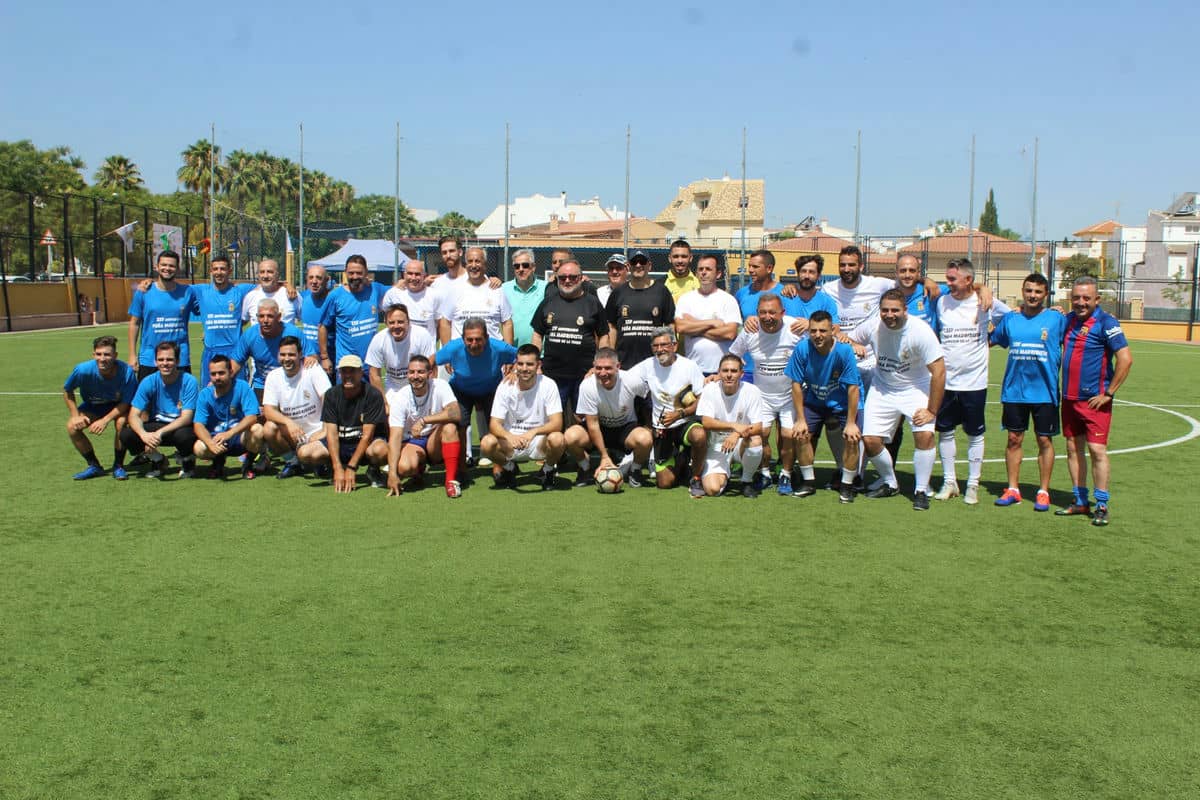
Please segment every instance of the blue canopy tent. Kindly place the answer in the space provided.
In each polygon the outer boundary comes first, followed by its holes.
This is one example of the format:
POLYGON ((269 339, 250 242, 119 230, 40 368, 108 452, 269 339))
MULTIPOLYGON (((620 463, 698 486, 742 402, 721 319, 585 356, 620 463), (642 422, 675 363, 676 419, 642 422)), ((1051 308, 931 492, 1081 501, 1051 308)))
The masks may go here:
POLYGON ((396 263, 396 246, 391 240, 381 239, 352 239, 347 240, 346 244, 336 251, 322 258, 308 260, 305 267, 318 266, 324 267, 332 274, 339 274, 344 271, 347 259, 353 255, 361 255, 366 259, 369 271, 376 279, 385 278, 394 283, 399 272, 410 259, 401 248, 399 255, 399 263, 396 263))

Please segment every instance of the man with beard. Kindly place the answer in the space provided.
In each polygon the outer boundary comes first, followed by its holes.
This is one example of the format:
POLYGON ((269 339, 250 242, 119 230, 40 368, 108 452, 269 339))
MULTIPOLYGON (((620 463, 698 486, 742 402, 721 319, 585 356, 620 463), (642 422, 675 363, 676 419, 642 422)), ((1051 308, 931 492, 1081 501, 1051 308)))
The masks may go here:
POLYGON ((677 304, 681 297, 687 293, 700 288, 700 282, 697 275, 693 273, 691 268, 693 256, 690 244, 684 240, 680 239, 671 244, 668 256, 669 264, 669 271, 664 281, 674 300, 677 304))
POLYGON ((630 277, 625 284, 614 289, 606 305, 606 314, 610 329, 610 341, 618 352, 622 363, 637 364, 650 357, 652 332, 659 327, 672 324, 675 316, 675 306, 669 290, 660 282, 650 277, 650 259, 642 250, 636 250, 629 256, 630 277))
POLYGON ((231 357, 236 349, 242 329, 241 310, 246 294, 254 288, 251 284, 234 285, 230 281, 230 265, 227 256, 219 255, 212 259, 209 269, 210 282, 206 284, 196 284, 191 287, 194 300, 193 312, 199 319, 203 327, 204 350, 199 368, 199 380, 202 387, 208 384, 210 377, 208 365, 212 357, 219 354, 231 357))
POLYGON ((235 380, 229 357, 219 353, 209 362, 210 384, 200 391, 193 426, 196 439, 193 451, 198 459, 212 462, 208 475, 210 479, 225 479, 225 460, 230 456, 248 455, 241 470, 243 478, 249 480, 256 478, 254 467, 255 457, 263 445, 262 426, 258 424, 259 402, 247 382, 235 380))
POLYGON ((898 289, 888 289, 879 301, 879 318, 866 320, 850 332, 851 341, 871 348, 877 359, 874 387, 868 392, 864 412, 864 446, 867 456, 880 475, 879 482, 866 495, 872 498, 892 497, 898 493, 893 459, 883 445, 893 434, 901 420, 907 419, 912 427, 914 439, 913 465, 916 483, 913 504, 914 511, 929 510, 929 483, 935 458, 934 431, 937 410, 941 405, 945 383, 945 368, 943 351, 932 329, 921 320, 908 317, 904 294, 898 289))
POLYGON ((543 460, 539 480, 542 491, 553 489, 557 476, 556 466, 566 447, 562 431, 563 417, 559 392, 552 379, 539 373, 540 355, 536 347, 531 344, 518 347, 514 369, 517 381, 503 383, 497 388, 490 418, 489 432, 480 441, 481 452, 493 461, 494 488, 515 488, 517 471, 516 462, 543 460))
POLYGON ((558 388, 564 417, 568 419, 577 402, 580 383, 590 367, 597 349, 608 345, 608 327, 603 308, 595 297, 584 293, 582 286, 582 272, 578 262, 568 261, 560 266, 557 281, 559 292, 554 296, 546 296, 535 312, 532 323, 533 330, 532 345, 544 353, 542 365, 543 373, 553 379, 558 388))
POLYGON ((651 412, 655 435, 656 483, 659 489, 668 489, 689 478, 689 491, 692 497, 705 496, 701 478, 708 441, 704 427, 696 414, 698 398, 704 387, 704 375, 694 361, 677 355, 677 341, 673 327, 662 326, 651 330, 651 348, 654 355, 636 365, 630 372, 630 380, 636 392, 648 391, 651 401, 651 412), (674 461, 670 467, 666 463, 668 459, 674 461))
POLYGON ((642 468, 648 464, 653 444, 653 435, 649 429, 638 425, 635 407, 635 400, 649 391, 644 383, 636 385, 627 372, 621 371, 617 352, 608 346, 598 349, 593 361, 592 374, 582 380, 575 412, 579 421, 565 432, 567 450, 578 466, 576 488, 588 485, 601 470, 618 467, 631 488, 640 488, 643 484, 642 468), (589 448, 599 454, 599 464, 594 474, 590 469, 589 448), (614 463, 611 456, 612 450, 624 454, 619 466, 614 463))
POLYGON ((797 291, 794 296, 784 298, 783 302, 784 314, 796 320, 792 325, 793 332, 800 334, 804 332, 813 313, 819 310, 824 311, 830 315, 834 325, 839 324, 838 310, 836 302, 820 289, 820 279, 823 271, 824 259, 819 253, 799 256, 794 263, 798 282, 797 291))
POLYGON ((181 461, 180 478, 194 478, 195 458, 193 452, 196 437, 192 425, 199 391, 198 383, 193 376, 178 369, 179 345, 171 341, 159 342, 155 350, 155 359, 158 370, 141 381, 130 405, 128 423, 120 433, 124 449, 136 453, 146 453, 151 468, 145 475, 149 478, 164 478, 167 459, 158 449, 163 446, 174 446, 181 461))
POLYGON ((318 340, 322 367, 328 370, 335 358, 339 362, 344 355, 354 355, 362 360, 372 339, 378 330, 378 321, 383 292, 381 285, 368 280, 366 259, 360 255, 351 255, 347 260, 345 271, 346 284, 333 290, 326 304, 318 332, 318 340), (336 328, 336 348, 331 352, 329 345, 329 328, 336 328))
POLYGON ((325 449, 332 468, 334 493, 350 493, 356 488, 357 470, 363 461, 368 461, 367 478, 373 488, 384 488, 385 480, 380 469, 388 461, 387 417, 383 395, 374 387, 363 381, 362 361, 357 355, 349 354, 341 357, 338 363, 339 382, 326 392, 321 411, 321 418, 325 433, 325 449))
POLYGON ((732 295, 717 287, 717 283, 721 276, 717 256, 705 255, 699 259, 696 272, 699 287, 677 299, 675 314, 675 329, 683 338, 685 356, 695 362, 706 375, 715 374, 722 357, 729 349, 738 332, 742 319, 737 302, 732 295))
POLYGON ((135 372, 131 366, 117 359, 117 339, 111 336, 100 336, 93 341, 93 360, 80 363, 72 371, 63 385, 63 395, 69 414, 66 429, 73 444, 87 464, 87 468, 73 476, 75 480, 86 480, 101 476, 104 472, 85 434, 101 435, 111 421, 115 429, 113 478, 123 481, 127 476, 123 465, 126 452, 120 438, 138 385, 135 372), (80 392, 80 401, 76 404, 75 389, 80 392))
POLYGON ((414 355, 410 358, 405 385, 387 392, 389 411, 389 452, 388 496, 397 496, 404 491, 403 480, 419 483, 428 462, 443 462, 445 466, 445 490, 447 497, 454 499, 461 496, 462 488, 457 476, 460 459, 460 444, 458 436, 459 406, 447 381, 430 377, 431 361, 423 355, 414 355))

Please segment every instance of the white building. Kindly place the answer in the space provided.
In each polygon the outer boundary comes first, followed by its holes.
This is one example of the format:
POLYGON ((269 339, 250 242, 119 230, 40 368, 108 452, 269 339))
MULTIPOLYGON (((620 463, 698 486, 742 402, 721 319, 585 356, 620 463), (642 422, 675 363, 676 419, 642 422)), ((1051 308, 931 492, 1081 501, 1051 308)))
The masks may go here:
MULTIPOLYGON (((528 197, 515 198, 509 206, 509 230, 553 222, 573 223, 578 222, 598 222, 624 219, 626 214, 615 206, 605 210, 597 196, 581 202, 569 203, 565 191, 559 195, 548 197, 538 193, 528 197)), ((476 238, 485 239, 503 238, 505 232, 504 207, 502 203, 486 216, 475 231, 476 238)))
POLYGON ((1191 262, 1196 245, 1200 243, 1200 201, 1196 192, 1188 192, 1178 197, 1166 210, 1149 212, 1145 232, 1145 267, 1138 272, 1138 277, 1150 278, 1183 279, 1189 277, 1191 262))

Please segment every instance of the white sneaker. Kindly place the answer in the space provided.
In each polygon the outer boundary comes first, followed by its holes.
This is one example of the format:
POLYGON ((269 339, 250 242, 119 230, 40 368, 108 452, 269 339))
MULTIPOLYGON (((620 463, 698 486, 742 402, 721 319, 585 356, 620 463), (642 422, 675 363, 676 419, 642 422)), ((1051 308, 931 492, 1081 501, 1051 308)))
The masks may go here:
POLYGON ((948 481, 943 483, 941 489, 933 495, 933 499, 940 501, 946 501, 952 498, 961 495, 957 481, 948 481))
POLYGON ((478 466, 485 467, 489 467, 493 465, 493 463, 491 459, 485 456, 481 456, 477 462, 478 466))
POLYGON ((963 503, 970 505, 975 505, 979 503, 979 497, 978 495, 979 489, 978 485, 969 484, 966 488, 963 498, 963 503))

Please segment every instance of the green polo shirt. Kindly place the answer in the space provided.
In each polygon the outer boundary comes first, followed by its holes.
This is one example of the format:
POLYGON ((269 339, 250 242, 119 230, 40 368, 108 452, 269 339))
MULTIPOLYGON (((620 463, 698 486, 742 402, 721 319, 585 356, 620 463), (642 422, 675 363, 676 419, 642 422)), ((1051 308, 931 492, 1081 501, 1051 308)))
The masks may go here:
POLYGON ((528 290, 521 289, 515 279, 502 283, 502 288, 511 306, 515 346, 520 346, 531 342, 533 332, 531 324, 534 313, 544 298, 547 282, 543 279, 535 279, 528 290))

